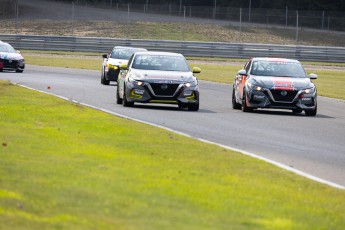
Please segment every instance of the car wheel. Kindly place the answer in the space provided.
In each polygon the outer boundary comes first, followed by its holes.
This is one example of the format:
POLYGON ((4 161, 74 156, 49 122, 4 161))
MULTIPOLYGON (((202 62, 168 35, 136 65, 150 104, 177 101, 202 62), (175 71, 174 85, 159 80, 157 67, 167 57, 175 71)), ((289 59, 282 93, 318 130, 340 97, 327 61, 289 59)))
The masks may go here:
POLYGON ((0 69, 0 72, 3 72, 3 69, 0 69))
POLYGON ((124 107, 132 107, 134 106, 134 102, 130 102, 127 100, 126 93, 126 86, 124 86, 123 98, 122 103, 124 107))
POLYGON ((123 99, 121 98, 120 97, 119 93, 119 89, 117 86, 116 95, 116 103, 118 104, 122 104, 123 103, 123 99))
POLYGON ((236 100, 235 93, 235 89, 233 89, 232 98, 232 108, 235 109, 239 109, 237 110, 241 109, 241 104, 237 103, 236 100))
POLYGON ((305 115, 308 116, 315 116, 317 113, 317 106, 315 106, 315 109, 311 110, 305 110, 305 115))
POLYGON ((252 110, 252 109, 248 107, 246 102, 247 100, 246 96, 246 92, 244 90, 243 96, 241 108, 243 112, 251 112, 252 110))
POLYGON ((198 111, 199 109, 199 103, 192 103, 194 104, 189 104, 188 106, 188 110, 191 111, 198 111))
POLYGON ((14 72, 21 73, 24 71, 22 69, 16 69, 16 71, 14 72))
POLYGON ((110 81, 105 78, 105 73, 106 72, 102 71, 101 76, 101 84, 105 85, 109 85, 110 81))

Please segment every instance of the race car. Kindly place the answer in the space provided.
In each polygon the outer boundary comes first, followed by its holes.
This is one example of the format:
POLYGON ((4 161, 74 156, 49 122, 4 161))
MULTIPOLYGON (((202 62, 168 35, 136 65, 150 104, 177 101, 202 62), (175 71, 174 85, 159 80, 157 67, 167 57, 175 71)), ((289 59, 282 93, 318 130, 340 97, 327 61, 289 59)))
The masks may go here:
POLYGON ((238 72, 233 84, 232 101, 232 109, 242 109, 243 112, 249 112, 255 109, 263 108, 284 109, 292 110, 293 113, 301 113, 303 110, 306 116, 315 116, 317 113, 317 89, 311 79, 317 79, 317 74, 310 74, 309 77, 299 61, 291 59, 279 58, 252 58, 245 64, 243 69, 238 72))
POLYGON ((146 49, 140 48, 127 47, 119 46, 115 46, 109 54, 104 54, 102 55, 103 59, 101 77, 101 84, 105 85, 109 85, 110 81, 117 81, 120 70, 119 67, 120 65, 128 62, 128 60, 134 52, 141 51, 147 51, 146 49))
POLYGON ((127 65, 123 63, 120 67, 122 71, 118 79, 116 98, 117 104, 122 104, 126 107, 133 106, 135 102, 146 103, 154 103, 177 104, 179 108, 183 109, 186 108, 191 111, 195 111, 199 110, 199 87, 197 78, 194 75, 194 73, 200 73, 202 69, 195 67, 191 70, 185 58, 182 54, 166 52, 136 52, 131 57, 127 65))
POLYGON ((23 73, 25 66, 25 62, 23 57, 20 53, 20 52, 15 50, 10 44, 3 42, 0 41, 0 71, 7 70, 13 70, 19 73, 23 73))

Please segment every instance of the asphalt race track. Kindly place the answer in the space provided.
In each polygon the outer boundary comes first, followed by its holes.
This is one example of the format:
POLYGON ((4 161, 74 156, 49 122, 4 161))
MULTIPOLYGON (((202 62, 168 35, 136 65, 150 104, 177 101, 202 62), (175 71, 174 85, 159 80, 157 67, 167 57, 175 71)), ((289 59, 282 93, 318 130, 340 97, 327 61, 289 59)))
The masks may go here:
POLYGON ((193 112, 185 110, 179 110, 177 106, 149 104, 145 105, 135 104, 135 108, 128 108, 116 104, 115 100, 116 84, 105 86, 100 84, 100 71, 44 67, 27 65, 24 73, 4 72, 0 73, 0 79, 9 81, 68 98, 74 101, 87 104, 137 119, 163 126, 200 138, 253 153, 336 184, 345 186, 345 101, 318 97, 318 113, 316 117, 307 117, 302 114, 293 114, 289 111, 279 110, 260 110, 249 113, 231 109, 231 85, 200 81, 200 87, 201 103, 199 112, 193 112))

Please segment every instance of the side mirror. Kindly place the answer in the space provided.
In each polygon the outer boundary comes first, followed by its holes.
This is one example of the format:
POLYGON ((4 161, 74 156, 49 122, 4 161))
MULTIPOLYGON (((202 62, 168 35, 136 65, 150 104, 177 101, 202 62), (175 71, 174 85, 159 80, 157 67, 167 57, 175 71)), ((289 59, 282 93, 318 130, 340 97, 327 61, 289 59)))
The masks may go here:
POLYGON ((246 75, 247 74, 246 70, 242 69, 243 70, 238 71, 238 75, 246 75))
POLYGON ((107 54, 103 54, 102 57, 106 59, 107 58, 108 58, 107 54))
POLYGON ((128 70, 128 67, 126 63, 124 63, 119 66, 120 70, 128 70))
POLYGON ((318 76, 316 75, 318 74, 312 73, 308 76, 310 76, 310 79, 317 79, 318 76))
POLYGON ((18 50, 15 51, 19 54, 20 54, 22 53, 18 50))
POLYGON ((198 67, 193 67, 192 70, 193 73, 201 73, 201 69, 198 67))

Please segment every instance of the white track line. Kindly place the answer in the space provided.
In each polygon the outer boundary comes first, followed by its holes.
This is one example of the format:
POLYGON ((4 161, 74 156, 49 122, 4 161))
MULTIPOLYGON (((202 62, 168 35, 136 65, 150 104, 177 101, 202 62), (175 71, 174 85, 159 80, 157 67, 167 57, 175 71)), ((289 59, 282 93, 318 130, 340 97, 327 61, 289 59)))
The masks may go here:
POLYGON ((235 148, 221 144, 196 137, 190 135, 170 128, 160 125, 134 118, 104 109, 91 105, 85 103, 81 103, 75 100, 70 100, 69 98, 51 93, 39 90, 26 86, 22 85, 18 83, 13 83, 15 84, 28 89, 36 91, 42 93, 54 96, 62 99, 68 101, 85 106, 119 117, 138 122, 163 129, 177 134, 198 140, 202 142, 214 145, 230 150, 235 151, 254 158, 261 160, 274 165, 278 167, 294 173, 317 182, 328 185, 335 188, 341 189, 345 189, 345 187, 341 185, 325 180, 304 172, 290 167, 286 165, 280 163, 260 156, 250 152, 235 148))

